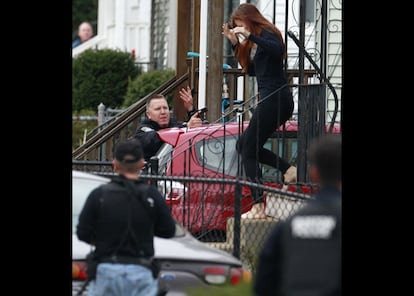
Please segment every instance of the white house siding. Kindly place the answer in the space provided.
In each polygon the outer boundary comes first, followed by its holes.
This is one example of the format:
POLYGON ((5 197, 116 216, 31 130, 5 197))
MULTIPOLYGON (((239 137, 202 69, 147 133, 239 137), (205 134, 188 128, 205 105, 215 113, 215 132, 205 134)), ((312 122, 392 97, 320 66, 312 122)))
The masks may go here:
MULTIPOLYGON (((127 9, 126 19, 125 21, 127 34, 126 32, 125 50, 131 52, 135 49, 136 61, 140 63, 146 63, 150 62, 150 47, 148 46, 150 39, 151 8, 151 4, 150 1, 138 0, 128 0, 129 9, 127 9)), ((145 71, 149 64, 142 64, 145 71)))
POLYGON ((152 17, 153 21, 152 26, 151 39, 151 56, 154 61, 159 69, 174 68, 175 70, 175 65, 170 65, 167 63, 173 61, 167 58, 176 51, 170 52, 168 51, 172 49, 172 47, 177 48, 176 44, 172 45, 172 40, 176 40, 176 30, 171 30, 172 27, 176 28, 177 25, 176 22, 172 23, 171 17, 172 13, 176 14, 176 9, 174 5, 170 5, 171 1, 167 0, 155 0, 153 4, 154 5, 153 9, 154 9, 152 17), (171 11, 172 8, 175 11, 171 11))

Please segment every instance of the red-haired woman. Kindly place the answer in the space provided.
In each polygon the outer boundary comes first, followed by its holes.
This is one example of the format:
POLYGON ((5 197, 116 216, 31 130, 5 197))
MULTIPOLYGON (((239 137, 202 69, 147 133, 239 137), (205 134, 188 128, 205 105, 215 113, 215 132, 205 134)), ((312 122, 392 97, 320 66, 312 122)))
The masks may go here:
MULTIPOLYGON (((277 27, 266 19, 253 4, 243 3, 237 7, 232 14, 230 23, 223 24, 223 35, 230 40, 235 56, 245 72, 251 76, 256 76, 259 95, 258 103, 249 122, 249 126, 241 136, 238 145, 238 150, 241 155, 246 175, 252 182, 262 182, 258 162, 278 168, 283 174, 285 183, 296 182, 296 168, 271 151, 263 147, 266 141, 276 129, 287 121, 292 115, 294 108, 293 99, 284 70, 284 59, 286 55, 286 49, 281 32, 277 27)), ((254 204, 250 212, 246 213, 243 217, 252 218, 266 218, 263 202, 263 191, 252 189, 254 204)))

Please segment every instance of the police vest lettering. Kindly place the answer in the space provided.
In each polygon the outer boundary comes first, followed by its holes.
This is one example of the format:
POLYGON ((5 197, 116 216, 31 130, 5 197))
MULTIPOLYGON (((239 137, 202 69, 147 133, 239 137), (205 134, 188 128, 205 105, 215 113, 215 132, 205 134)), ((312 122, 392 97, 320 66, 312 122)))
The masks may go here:
POLYGON ((294 237, 306 239, 329 239, 336 225, 336 218, 332 216, 320 215, 314 215, 310 216, 297 216, 292 219, 291 224, 292 236, 294 237))

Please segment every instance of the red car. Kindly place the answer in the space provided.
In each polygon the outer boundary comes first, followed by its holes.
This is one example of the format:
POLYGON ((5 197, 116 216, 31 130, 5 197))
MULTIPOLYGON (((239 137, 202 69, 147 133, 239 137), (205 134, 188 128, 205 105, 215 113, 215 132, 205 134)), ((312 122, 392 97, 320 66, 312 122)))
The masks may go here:
MULTIPOLYGON (((170 176, 227 179, 236 179, 239 169, 239 155, 236 150, 236 144, 239 134, 248 126, 248 122, 242 123, 233 122, 225 124, 221 123, 204 125, 198 128, 173 128, 160 130, 158 134, 165 143, 156 154, 159 160, 159 174, 170 176)), ((225 234, 227 218, 234 216, 235 200, 235 184, 225 184, 217 182, 187 181, 169 181, 159 182, 159 189, 165 193, 166 199, 171 206, 173 216, 194 235, 200 239, 207 238, 209 234, 225 234)), ((270 149, 281 155, 291 163, 295 162, 297 147, 297 122, 291 121, 286 123, 283 140, 279 129, 265 145, 270 149)), ((280 187, 283 185, 275 183, 281 172, 274 168, 263 165, 261 167, 266 186, 280 187)), ((241 213, 247 212, 251 208, 252 202, 249 187, 242 186, 241 213)), ((335 125, 333 132, 339 133, 339 126, 335 125)), ((309 188, 304 188, 303 193, 310 193, 309 188)), ((291 186, 289 190, 296 191, 295 186, 291 186)))

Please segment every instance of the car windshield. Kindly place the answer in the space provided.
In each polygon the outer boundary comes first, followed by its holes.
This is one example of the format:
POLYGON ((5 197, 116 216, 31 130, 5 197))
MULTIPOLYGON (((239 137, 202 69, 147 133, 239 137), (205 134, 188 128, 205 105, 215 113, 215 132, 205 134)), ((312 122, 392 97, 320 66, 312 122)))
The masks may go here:
POLYGON ((229 135, 224 137, 209 137, 200 141, 195 144, 195 149, 198 161, 202 165, 214 171, 223 171, 223 165, 225 174, 232 176, 237 176, 237 153, 233 153, 236 151, 237 135, 229 135))
MULTIPOLYGON (((221 172, 224 165, 224 171, 226 175, 233 176, 237 176, 237 153, 233 153, 236 151, 237 136, 232 135, 224 137, 212 137, 196 143, 195 148, 196 153, 199 163, 212 170, 221 172)), ((295 156, 297 152, 297 138, 288 138, 282 139, 275 137, 270 137, 263 147, 274 152, 285 159, 287 159, 290 164, 294 164, 296 161, 295 156)), ((264 179, 275 180, 277 175, 280 174, 280 170, 264 164, 260 164, 260 168, 262 169, 262 175, 264 179)))
MULTIPOLYGON (((296 159, 298 147, 297 138, 288 138, 272 137, 267 140, 264 146, 264 148, 274 152, 281 157, 288 161, 288 163, 292 165, 296 164, 296 159)), ((282 173, 276 168, 265 164, 260 164, 262 172, 262 178, 266 181, 271 182, 280 178, 282 173)))

